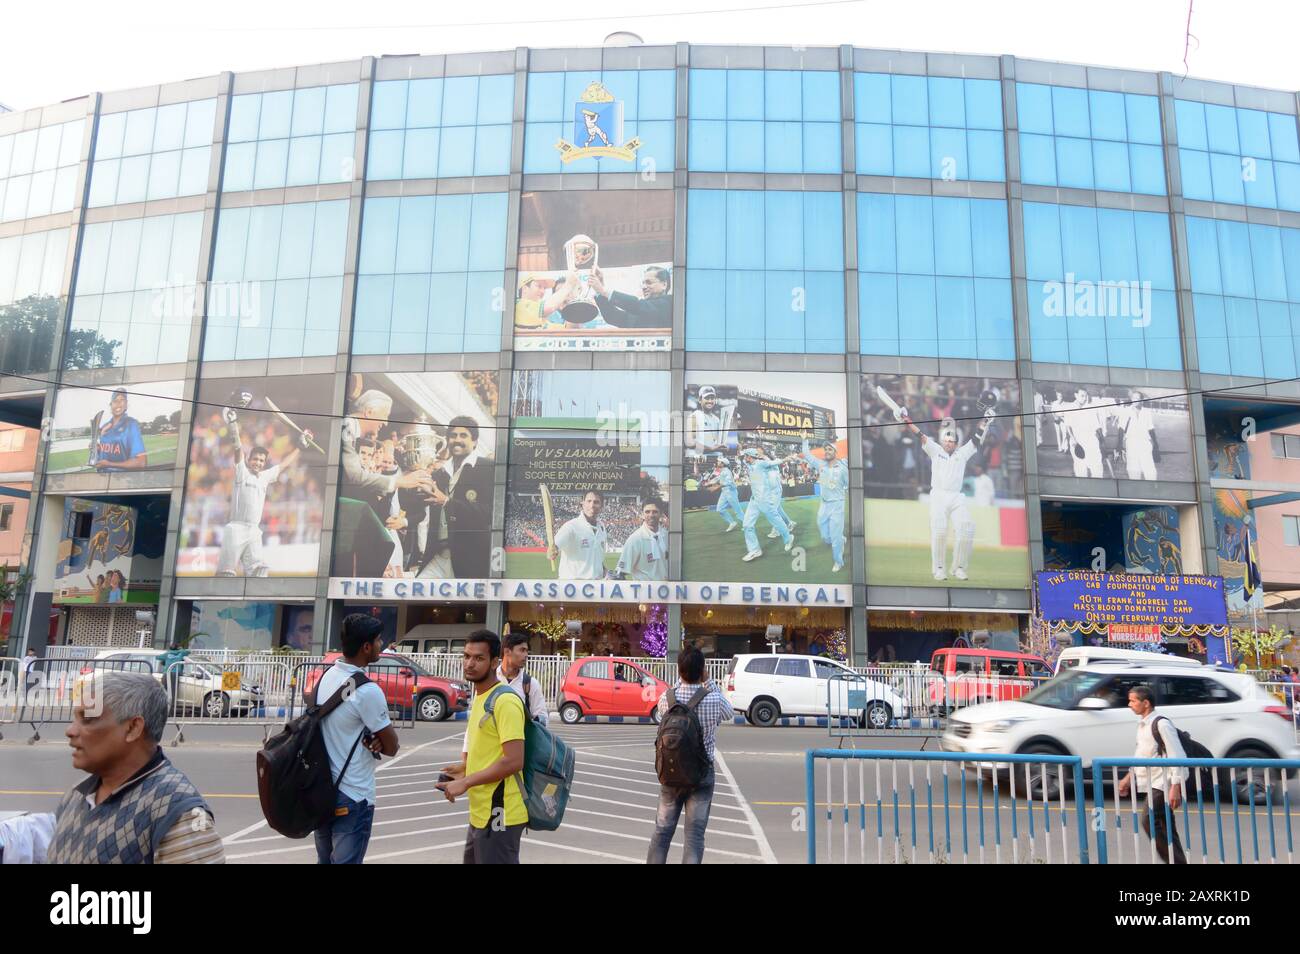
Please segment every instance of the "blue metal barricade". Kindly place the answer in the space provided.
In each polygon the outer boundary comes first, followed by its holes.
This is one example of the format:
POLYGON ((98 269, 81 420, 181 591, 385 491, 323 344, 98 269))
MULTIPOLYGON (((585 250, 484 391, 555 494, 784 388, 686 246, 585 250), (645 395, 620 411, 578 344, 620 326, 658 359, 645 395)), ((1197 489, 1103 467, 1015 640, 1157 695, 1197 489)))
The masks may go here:
POLYGON ((1294 842, 1288 774, 1300 769, 1300 760, 1256 759, 1122 759, 1096 759, 1092 765, 1092 826, 1096 832, 1099 863, 1155 863, 1166 858, 1204 863, 1278 862, 1284 854, 1286 864, 1294 861, 1294 842), (1134 768, 1157 769, 1190 768, 1188 779, 1181 784, 1182 798, 1179 807, 1170 806, 1167 797, 1140 799, 1136 784, 1130 784, 1125 796, 1118 794, 1123 774, 1134 768), (1113 798, 1108 804, 1105 789, 1109 785, 1113 798), (1114 843, 1107 838, 1113 823, 1114 843))
POLYGON ((806 751, 806 821, 809 864, 818 862, 816 761, 826 763, 825 789, 826 861, 835 861, 836 808, 842 823, 840 861, 850 861, 852 828, 857 827, 857 862, 1029 862, 1089 863, 1089 851, 1082 763, 1078 757, 1047 755, 998 755, 913 751, 815 749, 806 751), (832 763, 841 762, 840 801, 837 805, 832 763), (849 768, 857 762, 856 786, 849 768), (867 842, 875 841, 874 859, 867 842), (900 781, 900 762, 906 775, 900 781), (1073 807, 1067 804, 1073 791, 1073 807))

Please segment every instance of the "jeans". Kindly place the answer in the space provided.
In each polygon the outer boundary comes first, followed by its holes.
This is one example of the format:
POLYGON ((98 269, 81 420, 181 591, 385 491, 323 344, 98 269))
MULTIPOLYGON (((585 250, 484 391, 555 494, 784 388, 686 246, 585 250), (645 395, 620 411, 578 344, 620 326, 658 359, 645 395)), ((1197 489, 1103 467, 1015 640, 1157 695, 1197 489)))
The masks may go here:
POLYGON ((330 823, 316 831, 314 835, 319 864, 362 864, 371 835, 374 813, 374 804, 365 801, 356 802, 340 791, 337 796, 335 816, 330 823))
POLYGON ((715 782, 715 770, 711 767, 701 786, 693 789, 684 789, 661 785, 655 830, 650 842, 647 864, 664 864, 683 808, 685 808, 685 844, 682 862, 686 864, 701 864, 704 847, 704 837, 709 818, 715 782))
POLYGON ((1186 859, 1176 826, 1177 811, 1169 808, 1168 831, 1166 827, 1166 806, 1165 793, 1159 789, 1152 788, 1147 799, 1150 811, 1142 815, 1141 822, 1144 832, 1154 840, 1157 853, 1164 863, 1169 863, 1169 849, 1171 840, 1174 854, 1173 864, 1187 864, 1186 859))

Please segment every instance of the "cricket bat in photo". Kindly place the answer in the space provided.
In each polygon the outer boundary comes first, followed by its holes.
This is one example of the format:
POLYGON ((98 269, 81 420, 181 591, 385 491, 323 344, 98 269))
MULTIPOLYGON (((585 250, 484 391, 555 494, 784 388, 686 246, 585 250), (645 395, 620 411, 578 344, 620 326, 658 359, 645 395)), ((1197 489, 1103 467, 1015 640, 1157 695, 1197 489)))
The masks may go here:
MULTIPOLYGON (((303 434, 303 429, 294 423, 286 414, 282 412, 270 398, 266 396, 265 403, 277 417, 295 432, 299 434, 303 434)), ((324 450, 314 440, 310 440, 309 445, 320 453, 324 454, 324 450)))
POLYGON ((876 386, 876 393, 879 398, 891 411, 895 415, 896 419, 901 416, 902 409, 890 396, 882 386, 876 386))
POLYGON ((539 490, 542 502, 545 525, 545 535, 549 561, 553 573, 557 568, 556 560, 549 558, 549 551, 554 546, 555 534, 553 506, 548 486, 540 483, 539 490))
POLYGON ((87 466, 93 468, 96 462, 98 438, 103 411, 100 411, 95 414, 91 421, 90 430, 90 441, 89 445, 87 466))

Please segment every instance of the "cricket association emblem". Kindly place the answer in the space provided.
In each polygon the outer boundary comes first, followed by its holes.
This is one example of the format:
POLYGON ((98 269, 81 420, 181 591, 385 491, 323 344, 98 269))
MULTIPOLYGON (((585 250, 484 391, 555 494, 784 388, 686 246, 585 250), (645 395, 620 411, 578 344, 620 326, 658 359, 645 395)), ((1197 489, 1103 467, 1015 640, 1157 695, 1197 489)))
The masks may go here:
POLYGON ((555 143, 564 164, 587 157, 617 158, 628 162, 634 161, 636 150, 642 145, 638 137, 622 143, 624 110, 623 101, 617 99, 599 82, 592 82, 582 94, 574 109, 573 143, 561 138, 555 143))

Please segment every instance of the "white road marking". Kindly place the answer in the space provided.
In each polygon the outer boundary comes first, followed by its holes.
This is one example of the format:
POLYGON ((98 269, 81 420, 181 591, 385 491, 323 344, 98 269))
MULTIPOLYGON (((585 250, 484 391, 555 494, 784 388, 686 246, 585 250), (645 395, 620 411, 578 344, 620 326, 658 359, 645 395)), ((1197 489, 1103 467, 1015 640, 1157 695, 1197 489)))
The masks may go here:
MULTIPOLYGON (((656 821, 654 817, 641 818, 575 808, 569 806, 565 813, 572 812, 598 816, 604 818, 654 825, 656 821)), ((711 827, 708 830, 710 834, 715 834, 755 841, 759 840, 755 836, 741 832, 722 831, 711 827)), ((711 817, 710 822, 717 820, 711 817)))
POLYGON ((464 739, 464 731, 456 733, 422 743, 405 752, 401 752, 393 758, 377 767, 375 772, 381 772, 389 770, 406 759, 429 746, 436 745, 455 739, 464 739))
POLYGON ((763 862, 767 864, 776 864, 777 860, 761 826, 748 802, 744 797, 738 786, 734 777, 730 772, 721 751, 716 751, 715 756, 715 765, 736 789, 741 808, 749 822, 752 830, 756 837, 763 862))
MULTIPOLYGON (((580 831, 643 842, 649 844, 650 838, 645 836, 575 825, 565 825, 564 828, 580 831)), ((706 846, 705 851, 733 857, 755 860, 763 860, 761 856, 723 850, 706 846)), ((674 842, 671 847, 682 847, 682 842, 674 842)))

